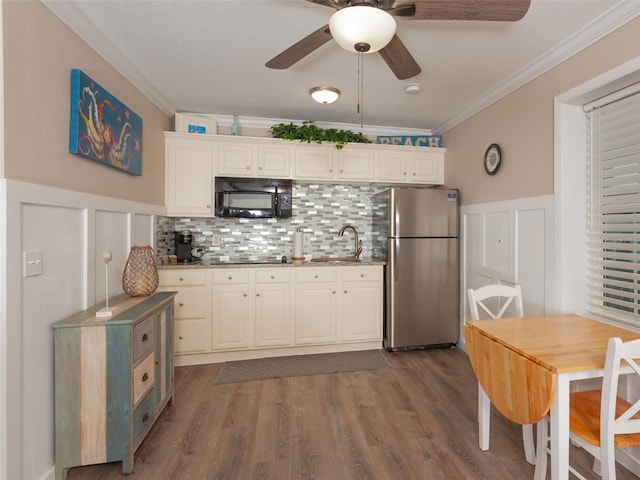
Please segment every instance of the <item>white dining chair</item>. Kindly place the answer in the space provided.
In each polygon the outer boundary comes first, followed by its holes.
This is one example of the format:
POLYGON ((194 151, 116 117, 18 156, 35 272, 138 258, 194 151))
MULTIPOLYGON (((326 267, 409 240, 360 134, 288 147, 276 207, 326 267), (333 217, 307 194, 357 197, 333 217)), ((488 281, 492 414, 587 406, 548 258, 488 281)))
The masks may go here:
MULTIPOLYGON (((468 297, 472 321, 483 318, 498 319, 503 317, 511 305, 514 309, 509 312, 516 311, 514 317, 520 317, 524 316, 524 312, 520 285, 511 286, 498 284, 493 284, 474 289, 468 289, 468 297), (479 311, 483 312, 482 317, 479 311)), ((533 425, 529 424, 522 426, 523 441, 526 461, 531 464, 535 464, 536 460, 534 436, 533 431, 533 425)), ((483 391, 479 382, 478 384, 478 410, 482 409, 480 399, 483 391)), ((488 429, 485 434, 488 436, 488 429)), ((488 446, 488 437, 486 442, 488 446)))
MULTIPOLYGON (((601 390, 578 391, 570 393, 570 440, 576 445, 583 448, 595 457, 594 470, 605 480, 616 480, 615 464, 615 449, 640 446, 640 394, 630 401, 617 395, 619 380, 625 376, 620 374, 621 366, 629 365, 635 374, 640 375, 640 365, 635 359, 640 358, 640 339, 623 343, 621 338, 609 338, 602 386, 601 390)), ((534 479, 545 479, 549 449, 548 438, 548 416, 538 423, 538 453, 534 479)), ((569 469, 578 479, 587 480, 584 476, 569 465, 569 469)))

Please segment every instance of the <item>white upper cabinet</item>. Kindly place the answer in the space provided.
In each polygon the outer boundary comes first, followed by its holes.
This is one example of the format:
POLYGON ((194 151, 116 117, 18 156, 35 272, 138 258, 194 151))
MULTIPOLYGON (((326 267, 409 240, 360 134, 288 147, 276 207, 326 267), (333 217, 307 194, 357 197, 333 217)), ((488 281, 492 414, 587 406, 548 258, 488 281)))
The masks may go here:
POLYGON ((334 177, 334 157, 337 151, 335 147, 327 148, 327 146, 312 144, 313 145, 300 144, 296 142, 293 147, 294 173, 294 179, 299 180, 332 180, 334 177))
POLYGON ((369 181, 374 181, 375 177, 375 147, 369 148, 359 148, 352 145, 345 145, 343 149, 338 153, 337 158, 336 178, 340 180, 369 181))
POLYGON ((381 150, 377 152, 377 173, 376 180, 380 182, 424 184, 444 184, 444 149, 440 148, 414 147, 399 147, 395 149, 381 150))
POLYGON ((215 154, 214 170, 217 176, 233 176, 291 178, 291 146, 282 144, 272 144, 261 139, 237 137, 222 137, 216 139, 214 148, 215 154))
POLYGON ((270 138, 196 134, 165 132, 166 176, 166 203, 169 216, 198 216, 207 217, 213 215, 213 192, 214 176, 288 178, 299 181, 309 181, 347 183, 416 184, 440 185, 444 183, 444 163, 445 149, 439 148, 368 144, 347 144, 339 151, 333 143, 316 144, 270 138))
POLYGON ((167 138, 165 142, 166 168, 166 181, 165 197, 168 216, 192 215, 207 216, 213 215, 213 183, 212 156, 213 144, 188 137, 181 139, 167 138))

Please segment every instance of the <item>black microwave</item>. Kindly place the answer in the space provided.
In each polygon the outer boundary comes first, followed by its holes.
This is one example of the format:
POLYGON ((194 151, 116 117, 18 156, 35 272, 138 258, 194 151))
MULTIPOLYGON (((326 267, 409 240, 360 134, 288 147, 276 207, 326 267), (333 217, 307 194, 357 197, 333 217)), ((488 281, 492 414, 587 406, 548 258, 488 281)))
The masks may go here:
POLYGON ((215 217, 268 218, 287 218, 292 216, 292 180, 283 179, 215 177, 215 217))

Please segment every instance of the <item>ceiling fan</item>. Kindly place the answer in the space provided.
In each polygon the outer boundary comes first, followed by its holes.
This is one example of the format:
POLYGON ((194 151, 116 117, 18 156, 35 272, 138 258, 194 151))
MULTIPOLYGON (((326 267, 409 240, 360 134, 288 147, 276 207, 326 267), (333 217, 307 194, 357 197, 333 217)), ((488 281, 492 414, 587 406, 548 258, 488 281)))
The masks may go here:
MULTIPOLYGON (((469 20, 492 21, 516 21, 521 19, 529 9, 530 0, 415 0, 403 3, 393 0, 306 0, 313 3, 333 8, 339 11, 353 7, 363 7, 382 10, 395 17, 419 20, 469 20)), ((276 69, 287 69, 333 38, 329 23, 296 43, 267 62, 266 67, 276 69)), ((378 52, 398 79, 403 80, 418 75, 422 70, 397 34, 393 33, 391 40, 378 52)), ((353 51, 363 53, 376 51, 368 48, 366 43, 354 44, 353 51)))

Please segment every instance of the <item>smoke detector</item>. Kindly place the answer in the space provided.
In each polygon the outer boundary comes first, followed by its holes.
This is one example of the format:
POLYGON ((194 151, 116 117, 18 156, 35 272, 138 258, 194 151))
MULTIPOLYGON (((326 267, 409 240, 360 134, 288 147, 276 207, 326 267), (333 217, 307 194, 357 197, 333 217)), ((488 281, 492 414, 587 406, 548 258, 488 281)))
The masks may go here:
POLYGON ((419 84, 407 84, 405 87, 405 93, 413 95, 418 94, 421 90, 421 85, 419 84))

